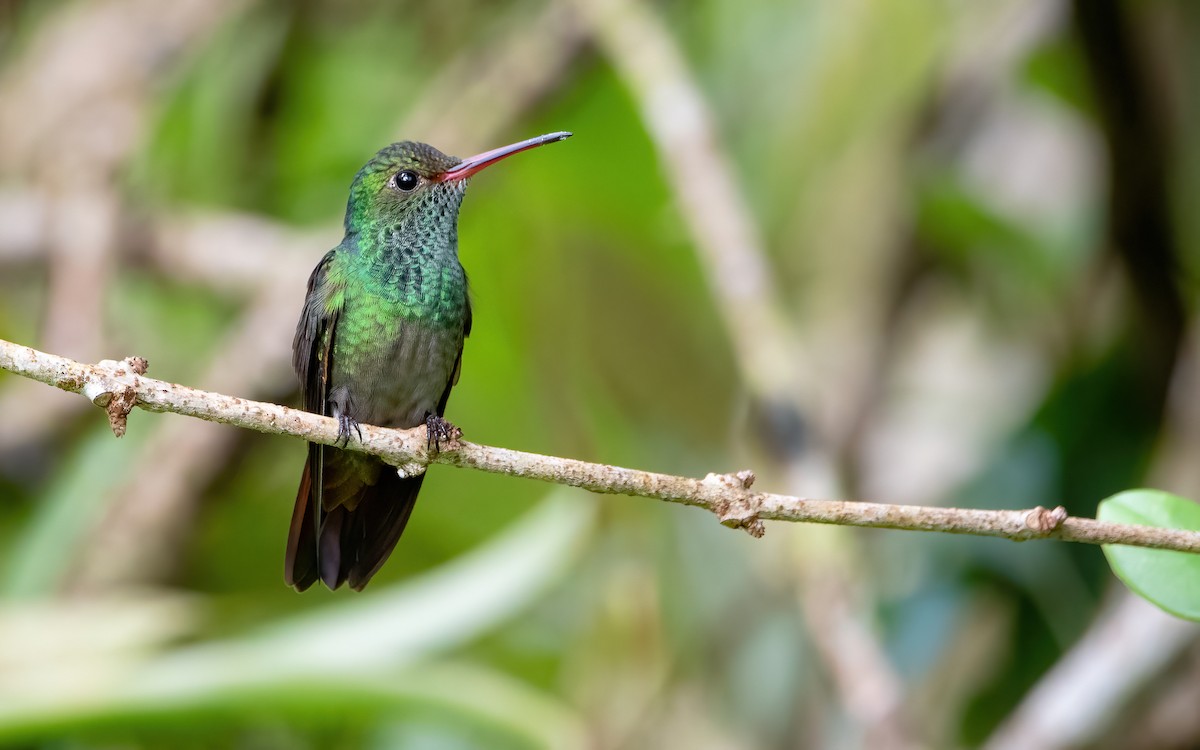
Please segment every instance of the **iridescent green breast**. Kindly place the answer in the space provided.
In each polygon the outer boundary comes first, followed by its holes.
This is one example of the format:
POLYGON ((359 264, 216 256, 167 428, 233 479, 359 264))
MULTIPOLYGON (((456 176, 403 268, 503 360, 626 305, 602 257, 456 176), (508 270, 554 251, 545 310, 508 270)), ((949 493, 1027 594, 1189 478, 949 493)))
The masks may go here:
POLYGON ((395 266, 382 275, 357 262, 361 257, 348 254, 331 266, 331 277, 338 284, 337 301, 339 310, 334 330, 331 386, 349 385, 358 421, 379 425, 410 427, 420 423, 426 413, 433 413, 450 383, 463 344, 468 308, 466 278, 456 258, 452 264, 395 266))

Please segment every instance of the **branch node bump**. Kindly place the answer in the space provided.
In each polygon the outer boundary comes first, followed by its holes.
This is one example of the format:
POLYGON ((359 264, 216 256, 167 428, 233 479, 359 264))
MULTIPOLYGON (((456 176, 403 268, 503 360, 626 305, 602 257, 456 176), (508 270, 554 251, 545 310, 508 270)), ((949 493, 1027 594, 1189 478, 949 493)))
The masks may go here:
MULTIPOLYGON (((104 408, 108 407, 113 397, 113 390, 110 378, 99 376, 93 373, 86 378, 81 390, 84 396, 95 405, 104 408)), ((95 367, 109 370, 113 370, 121 364, 113 360, 101 360, 95 367)))
POLYGON ((1041 506, 1037 506, 1028 512, 1025 519, 1026 526, 1037 535, 1049 535, 1059 529, 1068 517, 1068 511, 1062 506, 1058 506, 1051 511, 1041 506))
POLYGON ((130 379, 147 372, 148 364, 144 357, 130 356, 119 362, 112 360, 102 360, 96 366, 110 372, 103 375, 94 374, 87 378, 81 391, 92 403, 105 409, 114 435, 119 438, 126 433, 128 415, 137 403, 136 380, 130 383, 130 379))
POLYGON ((115 436, 119 438, 125 434, 127 426, 128 415, 136 404, 136 391, 131 387, 125 387, 114 393, 106 394, 110 397, 105 407, 111 428, 115 436))
POLYGON ((738 498, 719 498, 711 502, 710 507, 717 516, 721 524, 730 528, 741 528, 755 538, 761 538, 765 533, 765 526, 756 513, 757 504, 756 495, 745 492, 754 482, 755 476, 751 470, 743 470, 732 474, 708 473, 702 483, 714 487, 723 492, 733 491, 743 496, 738 498))
POLYGON ((398 465, 394 467, 401 479, 407 479, 422 475, 426 472, 427 468, 425 465, 414 462, 398 465))
POLYGON ((749 488, 754 482, 756 477, 752 470, 742 470, 735 473, 729 474, 708 473, 702 481, 705 484, 714 486, 720 489, 735 490, 744 490, 749 488))
POLYGON ((106 408, 112 400, 113 394, 111 390, 107 388, 105 383, 92 380, 88 380, 83 387, 82 392, 93 404, 102 408, 106 408))
POLYGON ((721 521, 722 524, 730 528, 738 528, 742 529, 755 538, 762 538, 765 534, 765 524, 755 514, 747 518, 730 519, 721 521))

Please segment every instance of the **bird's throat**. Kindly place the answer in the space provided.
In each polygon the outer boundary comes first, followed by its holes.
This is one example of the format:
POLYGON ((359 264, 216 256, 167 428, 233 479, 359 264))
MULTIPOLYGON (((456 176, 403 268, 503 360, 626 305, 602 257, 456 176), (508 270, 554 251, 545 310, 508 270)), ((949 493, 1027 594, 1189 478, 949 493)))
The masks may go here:
POLYGON ((386 230, 357 238, 359 246, 346 253, 348 296, 359 298, 358 305, 374 308, 381 317, 421 321, 434 325, 452 327, 461 326, 466 314, 467 302, 467 278, 458 258, 455 228, 451 226, 447 233, 422 235, 386 230))

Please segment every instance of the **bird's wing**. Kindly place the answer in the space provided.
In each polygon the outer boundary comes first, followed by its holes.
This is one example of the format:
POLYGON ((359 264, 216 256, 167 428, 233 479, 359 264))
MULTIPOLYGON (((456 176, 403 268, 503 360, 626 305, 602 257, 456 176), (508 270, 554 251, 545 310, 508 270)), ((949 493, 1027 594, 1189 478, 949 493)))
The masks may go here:
MULTIPOLYGON (((327 416, 329 411, 327 400, 334 333, 340 308, 329 304, 334 292, 327 280, 327 273, 336 251, 330 250, 310 275, 304 307, 297 327, 293 345, 293 366, 300 380, 304 407, 307 411, 327 416)), ((318 552, 316 542, 320 526, 321 496, 323 489, 323 458, 325 446, 309 442, 307 461, 295 503, 286 552, 285 577, 288 584, 303 591, 319 577, 318 552)))
POLYGON ((454 386, 458 383, 461 372, 462 357, 465 339, 470 335, 473 320, 471 307, 469 297, 467 303, 463 335, 462 339, 460 339, 458 352, 449 382, 447 384, 438 404, 438 416, 444 416, 445 409, 447 404, 450 392, 454 386))
POLYGON ((323 258, 313 271, 308 281, 305 303, 297 327, 293 344, 293 365, 301 384, 303 398, 306 410, 327 416, 328 379, 331 359, 333 333, 341 307, 331 307, 329 303, 333 292, 326 280, 328 268, 333 261, 336 251, 331 249, 323 258))

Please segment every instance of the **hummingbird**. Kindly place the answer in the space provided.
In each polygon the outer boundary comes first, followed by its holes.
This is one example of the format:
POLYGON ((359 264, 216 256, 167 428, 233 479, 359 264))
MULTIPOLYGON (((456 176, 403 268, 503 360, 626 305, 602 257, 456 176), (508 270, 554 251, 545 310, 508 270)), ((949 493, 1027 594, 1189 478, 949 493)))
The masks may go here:
POLYGON ((341 448, 309 443, 286 546, 285 582, 302 592, 319 579, 331 590, 345 584, 360 591, 387 560, 407 524, 425 475, 406 477, 377 457, 344 449, 362 423, 397 428, 425 426, 429 445, 437 445, 458 433, 443 417, 450 392, 459 379, 464 341, 471 331, 472 319, 467 277, 458 257, 457 223, 469 177, 510 155, 570 137, 570 132, 555 132, 487 151, 464 160, 449 156, 424 143, 406 141, 386 145, 358 171, 350 187, 342 241, 323 257, 311 274, 293 345, 293 366, 299 378, 305 410, 337 419, 341 448))

